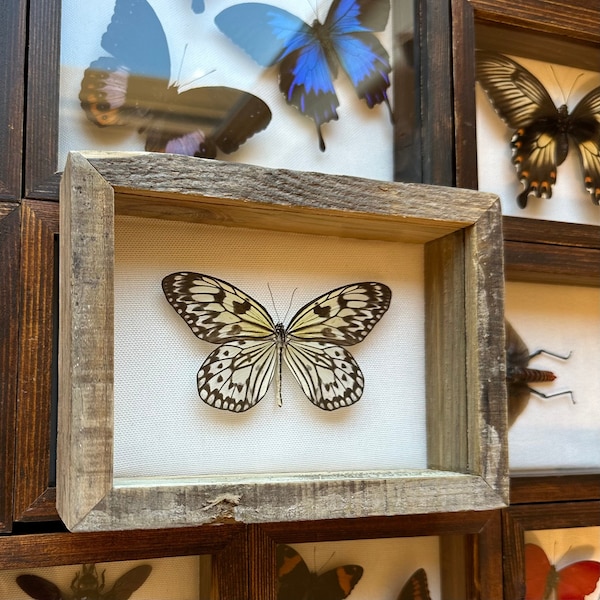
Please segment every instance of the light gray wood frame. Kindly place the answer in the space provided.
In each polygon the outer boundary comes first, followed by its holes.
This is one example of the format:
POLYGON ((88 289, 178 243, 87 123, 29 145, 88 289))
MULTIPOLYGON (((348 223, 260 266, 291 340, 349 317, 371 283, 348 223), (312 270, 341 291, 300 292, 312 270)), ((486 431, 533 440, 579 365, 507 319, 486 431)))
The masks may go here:
POLYGON ((504 301, 501 216, 496 196, 476 191, 264 168, 173 155, 140 153, 72 153, 69 157, 61 184, 60 267, 59 417, 57 511, 71 531, 169 527, 234 521, 252 523, 496 509, 507 504, 508 492, 503 306, 504 301), (113 480, 113 324, 114 213, 181 221, 423 244, 425 256, 426 371, 428 469, 349 472, 113 480))

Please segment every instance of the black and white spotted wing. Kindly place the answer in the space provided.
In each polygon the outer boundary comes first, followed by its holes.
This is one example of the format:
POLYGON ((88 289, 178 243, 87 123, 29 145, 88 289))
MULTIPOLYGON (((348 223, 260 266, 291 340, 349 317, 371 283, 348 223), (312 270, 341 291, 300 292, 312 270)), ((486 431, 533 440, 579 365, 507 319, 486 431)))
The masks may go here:
POLYGON ((278 376, 280 380, 282 358, 295 376, 305 394, 316 407, 329 411, 354 404, 360 399, 364 386, 364 377, 356 361, 344 347, 360 343, 379 321, 390 305, 391 291, 386 285, 375 282, 354 283, 332 290, 310 302, 299 310, 286 328, 280 323, 276 324, 261 304, 231 284, 211 276, 190 272, 177 272, 164 277, 162 285, 166 298, 199 339, 221 345, 210 354, 200 368, 197 378, 199 396, 204 402, 216 408, 237 412, 247 411, 265 396, 279 364, 278 376))

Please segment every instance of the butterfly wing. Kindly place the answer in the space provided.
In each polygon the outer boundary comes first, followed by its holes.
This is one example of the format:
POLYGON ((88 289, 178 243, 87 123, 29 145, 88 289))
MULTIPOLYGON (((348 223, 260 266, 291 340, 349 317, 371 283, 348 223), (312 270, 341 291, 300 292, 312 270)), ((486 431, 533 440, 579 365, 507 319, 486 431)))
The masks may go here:
POLYGON ((590 92, 580 101, 571 114, 571 120, 570 133, 577 145, 584 173, 584 181, 586 189, 590 193, 592 200, 596 205, 600 204, 600 86, 590 92))
POLYGON ((144 129, 146 136, 145 150, 150 151, 167 152, 215 159, 218 149, 227 154, 234 152, 251 136, 267 127, 271 119, 271 112, 268 106, 258 97, 238 89, 226 87, 203 87, 189 90, 179 94, 174 90, 170 101, 165 102, 162 108, 153 110, 153 118, 144 129))
POLYGON ((278 591, 277 600, 306 600, 305 595, 310 586, 311 576, 309 569, 299 553, 289 546, 282 544, 277 546, 276 554, 277 559, 278 591))
POLYGON ((334 48, 337 58, 350 79, 359 97, 365 100, 370 109, 381 102, 386 102, 390 110, 387 89, 390 85, 389 74, 391 70, 389 55, 380 42, 371 32, 385 30, 390 10, 390 0, 335 0, 331 7, 326 20, 325 26, 334 48))
POLYGON ((32 598, 39 600, 62 600, 63 597, 59 589, 55 584, 44 578, 34 575, 26 574, 24 575, 20 575, 16 578, 16 582, 22 590, 32 598))
POLYGON ((596 589, 600 576, 600 563, 592 560, 587 560, 574 563, 558 571, 557 600, 585 600, 585 596, 592 593, 596 589))
POLYGON ((350 353, 342 347, 356 344, 363 340, 378 322, 388 309, 391 301, 391 291, 388 286, 375 282, 361 282, 340 287, 321 296, 301 308, 293 318, 286 331, 286 343, 283 354, 286 362, 308 398, 322 410, 332 410, 355 403, 360 399, 364 385, 364 377, 358 365, 350 353))
POLYGON ((523 381, 517 380, 514 373, 519 369, 526 368, 529 362, 529 350, 522 339, 508 321, 505 321, 505 335, 506 339, 505 343, 506 357, 506 374, 508 397, 508 417, 509 427, 513 425, 516 420, 526 407, 530 396, 530 390, 528 384, 523 381))
POLYGON ((314 583, 312 588, 307 596, 307 600, 343 600, 348 597, 363 575, 363 567, 356 565, 344 565, 323 573, 314 579, 314 583))
POLYGON ((88 119, 99 126, 116 125, 139 125, 149 112, 148 104, 161 98, 168 86, 170 75, 170 57, 166 37, 159 19, 147 0, 117 0, 112 19, 101 41, 102 48, 113 56, 95 60, 84 73, 79 99, 88 119))
POLYGON ((151 565, 140 565, 128 571, 123 576, 119 577, 110 591, 102 595, 102 600, 127 600, 138 588, 142 586, 152 571, 151 565))
POLYGON ((166 276, 162 283, 163 290, 168 301, 198 338, 213 343, 223 344, 209 355, 199 370, 197 380, 200 398, 210 406, 235 412, 242 412, 254 406, 265 394, 272 379, 276 362, 275 327, 269 314, 263 306, 235 286, 217 278, 192 272, 178 272, 166 276))
POLYGON ((404 585, 397 600, 431 600, 426 573, 424 569, 420 568, 412 574, 408 581, 404 585))
POLYGON ((513 153, 512 161, 525 188, 516 201, 521 208, 526 207, 528 195, 532 194, 538 197, 551 197, 553 186, 555 182, 557 165, 563 162, 568 148, 568 141, 565 131, 566 107, 559 112, 542 83, 526 69, 508 57, 498 54, 479 51, 477 55, 477 77, 496 111, 509 126, 516 129, 511 142, 513 153))
POLYGON ((525 544, 525 571, 526 589, 525 600, 547 600, 549 592, 549 578, 555 573, 555 569, 550 563, 546 554, 542 548, 534 544, 525 544))

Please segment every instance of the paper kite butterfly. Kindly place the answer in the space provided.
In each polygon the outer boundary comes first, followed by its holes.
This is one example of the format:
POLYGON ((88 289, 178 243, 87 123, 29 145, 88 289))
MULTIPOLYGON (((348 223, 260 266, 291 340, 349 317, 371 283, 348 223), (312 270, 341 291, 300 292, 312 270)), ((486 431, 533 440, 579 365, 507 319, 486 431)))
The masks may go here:
POLYGON ((364 385, 364 377, 356 361, 344 347, 360 343, 379 321, 390 305, 391 291, 386 285, 374 282, 353 283, 330 291, 305 305, 296 313, 287 327, 275 322, 261 304, 233 285, 211 276, 190 272, 177 272, 164 277, 162 285, 166 298, 198 338, 220 346, 208 355, 197 375, 198 392, 203 401, 213 407, 241 413, 256 405, 266 394, 278 366, 277 390, 281 406, 281 371, 283 359, 311 402, 319 408, 329 411, 352 405, 360 399, 364 385))
POLYGON ((500 117, 515 130, 511 140, 512 160, 524 189, 516 200, 521 209, 526 207, 529 195, 550 199, 557 174, 557 167, 563 163, 568 153, 570 141, 576 149, 583 171, 584 184, 594 204, 600 204, 600 86, 589 92, 570 113, 566 104, 557 108, 542 83, 524 67, 504 55, 489 52, 477 51, 477 78, 500 117))
POLYGON ((277 554, 278 593, 277 600, 342 600, 348 597, 363 575, 363 568, 357 565, 345 565, 327 571, 321 575, 311 572, 302 557, 292 548, 286 545, 277 545, 277 554))
POLYGON ((424 569, 420 568, 412 574, 403 587, 397 600, 431 600, 426 573, 424 569))
POLYGON ((259 3, 243 3, 227 8, 216 16, 215 23, 222 32, 245 51, 261 66, 279 65, 279 87, 286 101, 315 122, 321 151, 326 150, 320 126, 338 118, 337 109, 339 102, 333 84, 340 66, 347 75, 360 99, 364 99, 370 109, 385 101, 392 116, 387 90, 390 85, 389 74, 391 70, 389 55, 374 34, 385 29, 390 9, 390 0, 333 0, 323 24, 317 19, 310 25, 291 13, 271 5, 259 3))
POLYGON ((505 336, 506 362, 507 366, 506 375, 508 398, 508 419, 509 427, 513 425, 520 414, 525 410, 531 393, 546 399, 568 394, 573 398, 571 391, 563 391, 552 394, 545 394, 530 387, 529 383, 555 381, 556 375, 551 371, 535 369, 528 366, 531 359, 541 354, 545 354, 566 361, 571 355, 564 356, 540 349, 530 354, 529 350, 521 338, 509 322, 505 320, 505 336))
POLYGON ((525 544, 525 568, 526 590, 525 600, 549 600, 555 590, 557 600, 583 600, 596 589, 600 576, 600 561, 586 560, 573 563, 559 570, 555 566, 551 565, 547 556, 543 549, 534 544, 525 544))
POLYGON ((133 126, 146 136, 145 149, 149 151, 166 152, 200 157, 215 158, 218 149, 227 154, 234 152, 251 136, 267 127, 271 118, 271 111, 264 102, 252 94, 229 87, 199 87, 179 93, 176 85, 169 85, 171 74, 171 62, 166 36, 159 19, 147 0, 117 0, 112 19, 101 40, 102 49, 113 56, 104 56, 94 61, 84 73, 79 97, 81 105, 89 120, 100 127, 123 125, 133 126))
POLYGON ((71 594, 66 594, 61 591, 56 584, 42 577, 36 575, 26 574, 20 575, 15 579, 20 588, 31 597, 37 600, 127 600, 137 589, 141 587, 151 573, 152 569, 151 565, 141 565, 133 568, 118 578, 110 589, 105 590, 105 575, 104 571, 99 575, 95 564, 83 564, 81 571, 77 572, 71 583, 71 594))

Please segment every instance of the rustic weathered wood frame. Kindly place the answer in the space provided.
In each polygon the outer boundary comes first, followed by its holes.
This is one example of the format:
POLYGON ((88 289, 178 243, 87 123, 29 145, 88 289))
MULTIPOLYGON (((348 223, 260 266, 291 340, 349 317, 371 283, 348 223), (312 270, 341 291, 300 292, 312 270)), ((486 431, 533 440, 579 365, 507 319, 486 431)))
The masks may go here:
POLYGON ((504 591, 506 600, 525 597, 524 533, 528 530, 559 529, 600 525, 600 500, 551 503, 538 502, 533 504, 512 506, 502 511, 504 586, 504 591))
POLYGON ((276 170, 161 154, 71 153, 61 186, 59 424, 57 507, 63 521, 72 530, 118 529, 184 525, 233 520, 247 522, 299 520, 471 510, 487 510, 503 506, 507 499, 506 416, 504 371, 502 242, 498 201, 494 195, 471 191, 276 170), (425 245, 426 330, 429 470, 255 477, 223 477, 176 481, 112 481, 113 391, 113 223, 114 213, 286 231, 411 242, 425 245))
POLYGON ((484 511, 478 512, 417 515, 358 519, 332 520, 309 523, 301 527, 291 523, 278 523, 249 525, 249 533, 251 598, 258 600, 276 600, 276 545, 282 543, 320 542, 334 540, 393 538, 400 537, 440 536, 440 562, 442 574, 442 595, 440 600, 462 598, 476 600, 502 600, 502 575, 501 534, 501 511, 484 511))
POLYGON ((2 270, 0 281, 0 353, 0 532, 10 531, 12 527, 13 501, 13 488, 15 481, 14 459, 15 453, 15 418, 17 402, 17 388, 19 297, 20 240, 20 205, 15 203, 0 202, 0 263, 2 270))
MULTIPOLYGON (((516 35, 521 42, 529 37, 533 40, 529 45, 529 51, 542 39, 551 37, 556 44, 555 57, 563 54, 566 48, 581 47, 580 60, 585 64, 585 50, 594 47, 597 51, 600 41, 597 25, 600 20, 600 7, 581 0, 575 0, 565 4, 549 3, 540 0, 450 0, 452 8, 453 56, 453 81, 455 124, 456 185, 473 189, 477 187, 476 141, 475 128, 475 33, 477 25, 492 25, 506 28, 503 39, 507 40, 516 35)), ((597 285, 600 280, 600 228, 595 226, 541 221, 516 217, 504 217, 504 228, 506 277, 515 280, 581 285, 597 285)), ((552 44, 543 45, 543 52, 551 59, 552 44)))
POLYGON ((0 570, 22 570, 27 573, 36 568, 61 565, 73 565, 78 568, 82 564, 128 560, 144 560, 168 557, 199 555, 201 574, 201 588, 198 596, 202 600, 248 600, 248 573, 245 567, 248 559, 246 527, 233 524, 212 527, 130 531, 126 532, 62 533, 0 537, 0 570))

